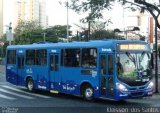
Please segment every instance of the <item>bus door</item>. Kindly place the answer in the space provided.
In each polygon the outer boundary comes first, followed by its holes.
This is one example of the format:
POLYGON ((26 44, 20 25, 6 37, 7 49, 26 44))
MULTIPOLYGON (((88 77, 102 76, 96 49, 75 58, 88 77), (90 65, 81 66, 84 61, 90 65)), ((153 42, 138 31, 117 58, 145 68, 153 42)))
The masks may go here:
POLYGON ((22 83, 24 80, 24 55, 18 55, 17 58, 17 65, 18 63, 17 68, 17 84, 22 85, 22 83))
POLYGON ((107 97, 105 96, 112 98, 114 95, 114 77, 113 79, 114 71, 113 58, 114 58, 112 54, 106 54, 108 55, 104 54, 101 54, 100 57, 100 71, 101 69, 100 73, 100 77, 101 83, 100 81, 101 96, 107 97))
POLYGON ((55 89, 56 87, 56 83, 57 83, 59 79, 57 78, 59 78, 58 74, 59 68, 59 55, 57 54, 50 54, 50 64, 49 62, 50 66, 50 72, 49 76, 50 82, 50 87, 51 89, 55 89))

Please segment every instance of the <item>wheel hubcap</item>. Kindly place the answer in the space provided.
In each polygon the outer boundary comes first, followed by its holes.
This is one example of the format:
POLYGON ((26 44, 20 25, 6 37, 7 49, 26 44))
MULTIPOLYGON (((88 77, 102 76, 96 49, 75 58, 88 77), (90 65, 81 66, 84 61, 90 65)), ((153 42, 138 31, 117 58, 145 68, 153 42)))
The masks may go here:
POLYGON ((28 83, 28 89, 31 90, 33 89, 33 84, 30 80, 28 83))
POLYGON ((86 98, 88 98, 92 97, 93 93, 93 90, 89 88, 87 90, 86 88, 85 96, 86 94, 86 98))

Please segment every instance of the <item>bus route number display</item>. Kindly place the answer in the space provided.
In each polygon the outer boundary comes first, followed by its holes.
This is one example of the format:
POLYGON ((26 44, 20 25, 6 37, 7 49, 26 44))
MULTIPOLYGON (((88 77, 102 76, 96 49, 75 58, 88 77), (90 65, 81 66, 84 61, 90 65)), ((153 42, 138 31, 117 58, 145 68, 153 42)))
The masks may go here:
POLYGON ((141 44, 120 44, 119 47, 120 50, 144 50, 145 49, 145 45, 141 44))

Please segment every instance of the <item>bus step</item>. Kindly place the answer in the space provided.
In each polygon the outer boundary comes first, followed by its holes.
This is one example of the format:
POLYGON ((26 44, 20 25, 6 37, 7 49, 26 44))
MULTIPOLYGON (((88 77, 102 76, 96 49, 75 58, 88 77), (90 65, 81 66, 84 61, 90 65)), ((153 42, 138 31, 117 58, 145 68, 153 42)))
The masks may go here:
POLYGON ((50 90, 50 93, 54 93, 58 94, 59 92, 54 90, 50 90))

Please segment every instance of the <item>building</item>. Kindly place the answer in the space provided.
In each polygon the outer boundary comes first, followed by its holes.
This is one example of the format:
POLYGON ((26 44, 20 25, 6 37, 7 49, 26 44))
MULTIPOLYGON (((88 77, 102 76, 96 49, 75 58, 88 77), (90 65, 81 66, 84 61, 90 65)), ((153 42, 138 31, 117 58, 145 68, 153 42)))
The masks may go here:
MULTIPOLYGON (((146 37, 145 41, 150 42, 148 43, 153 43, 153 19, 151 15, 147 13, 143 14, 138 12, 133 12, 135 13, 131 13, 125 18, 127 18, 126 21, 127 19, 126 24, 126 30, 127 30, 134 27, 139 27, 140 31, 139 29, 139 32, 136 33, 136 32, 132 32, 135 34, 135 33, 138 35, 140 35, 146 37)), ((133 38, 137 39, 138 36, 134 35, 136 36, 133 38)), ((133 37, 133 36, 130 32, 130 36, 133 37)), ((130 37, 127 38, 130 39, 130 37)))
POLYGON ((46 1, 44 0, 40 0, 39 7, 39 21, 41 26, 46 27, 47 25, 47 16, 45 16, 46 14, 46 1))
POLYGON ((0 0, 0 39, 3 34, 3 0, 0 0))
POLYGON ((42 27, 46 27, 47 23, 45 22, 47 22, 46 19, 46 1, 44 0, 15 0, 14 7, 14 18, 13 27, 16 27, 18 24, 18 22, 23 21, 37 21, 42 27))

